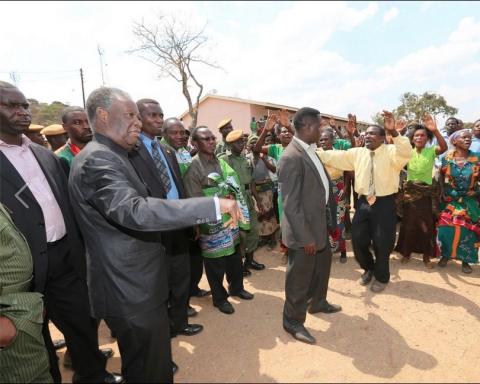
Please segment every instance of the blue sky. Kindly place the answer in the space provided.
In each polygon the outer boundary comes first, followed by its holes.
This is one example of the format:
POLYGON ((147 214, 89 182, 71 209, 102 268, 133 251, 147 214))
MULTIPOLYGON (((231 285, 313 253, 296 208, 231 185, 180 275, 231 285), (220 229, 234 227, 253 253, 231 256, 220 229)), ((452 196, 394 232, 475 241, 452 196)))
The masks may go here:
MULTIPOLYGON (((218 94, 296 106, 313 106, 325 113, 343 116, 351 112, 364 122, 381 109, 394 109, 400 104, 399 97, 404 92, 422 93, 428 91, 441 93, 450 105, 459 108, 458 116, 466 122, 480 118, 480 20, 480 2, 178 2, 21 2, 1 1, 0 12, 4 17, 0 26, 2 53, 0 57, 0 79, 10 81, 9 71, 17 71, 20 77, 18 86, 28 97, 47 102, 56 100, 76 105, 82 105, 79 68, 84 69, 86 94, 102 84, 100 63, 97 47, 100 43, 104 51, 106 85, 118 87, 130 93, 134 100, 146 97, 159 99, 167 116, 177 116, 188 108, 179 85, 171 79, 158 79, 156 66, 124 51, 135 46, 136 41, 132 34, 132 20, 152 20, 158 10, 184 17, 191 25, 202 25, 208 20, 206 33, 210 40, 204 54, 221 65, 224 71, 201 67, 195 69, 206 91, 216 89, 218 94)), ((438 115, 439 125, 446 119, 438 115)))

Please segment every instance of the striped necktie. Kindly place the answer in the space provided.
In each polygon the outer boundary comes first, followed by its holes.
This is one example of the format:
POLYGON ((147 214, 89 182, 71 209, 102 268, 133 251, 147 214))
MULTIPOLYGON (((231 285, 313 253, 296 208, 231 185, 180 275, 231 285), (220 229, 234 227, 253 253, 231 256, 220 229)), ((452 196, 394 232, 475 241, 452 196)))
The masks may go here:
POLYGON ((166 165, 159 153, 157 138, 152 141, 152 154, 154 162, 158 171, 159 171, 160 177, 164 185, 167 195, 171 188, 172 188, 171 181, 169 175, 167 171, 166 165))

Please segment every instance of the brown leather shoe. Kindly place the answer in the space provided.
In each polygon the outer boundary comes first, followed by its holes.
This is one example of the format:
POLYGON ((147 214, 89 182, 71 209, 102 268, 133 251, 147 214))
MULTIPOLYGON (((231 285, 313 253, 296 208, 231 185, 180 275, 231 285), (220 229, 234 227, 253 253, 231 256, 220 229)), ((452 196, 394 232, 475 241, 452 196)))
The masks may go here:
POLYGON ((402 265, 403 264, 407 264, 409 262, 410 258, 405 256, 403 256, 401 260, 402 265))

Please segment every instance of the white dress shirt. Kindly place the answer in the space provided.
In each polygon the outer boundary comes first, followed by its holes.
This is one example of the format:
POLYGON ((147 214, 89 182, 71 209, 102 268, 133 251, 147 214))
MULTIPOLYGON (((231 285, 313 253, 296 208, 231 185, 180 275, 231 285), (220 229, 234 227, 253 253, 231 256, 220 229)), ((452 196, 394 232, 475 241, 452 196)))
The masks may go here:
POLYGON ((329 198, 329 181, 324 167, 322 163, 316 153, 317 146, 315 143, 310 145, 301 140, 294 136, 293 138, 297 141, 306 152, 313 162, 316 167, 318 171, 325 189, 325 194, 326 204, 328 204, 329 198))

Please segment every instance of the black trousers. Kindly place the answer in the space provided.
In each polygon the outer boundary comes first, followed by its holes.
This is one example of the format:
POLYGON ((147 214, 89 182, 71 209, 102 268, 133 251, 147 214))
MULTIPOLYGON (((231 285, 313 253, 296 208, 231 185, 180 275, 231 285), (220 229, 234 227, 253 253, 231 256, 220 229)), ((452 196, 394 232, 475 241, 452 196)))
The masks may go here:
POLYGON ((188 327, 188 318, 187 309, 189 297, 190 279, 190 271, 189 242, 188 235, 186 230, 176 230, 162 233, 162 241, 166 252, 169 269, 169 304, 168 313, 170 321, 170 331, 172 334, 183 330, 188 327))
POLYGON ((58 360, 48 327, 50 319, 64 336, 71 355, 73 369, 75 369, 74 382, 102 382, 106 376, 106 357, 99 351, 98 338, 98 332, 96 322, 90 315, 90 306, 86 281, 79 279, 74 270, 71 262, 67 236, 60 240, 48 245, 47 251, 48 263, 48 273, 44 296, 46 315, 42 331, 49 356, 50 366, 50 372, 55 382, 61 383, 61 376, 58 364, 58 360))
POLYGON ((235 248, 235 252, 231 255, 217 258, 208 258, 204 257, 205 271, 212 292, 213 304, 217 307, 226 301, 230 294, 234 296, 244 289, 243 282, 243 265, 239 243, 235 248), (228 293, 223 284, 225 274, 229 287, 228 293))
POLYGON ((203 274, 203 260, 200 246, 198 240, 194 241, 189 241, 190 266, 191 275, 190 279, 189 298, 195 295, 199 292, 200 288, 198 286, 203 274))
POLYGON ((117 340, 122 361, 122 374, 129 383, 173 383, 171 344, 169 325, 169 318, 165 302, 160 306, 144 313, 136 314, 126 317, 107 317, 105 321, 109 328, 115 333, 117 340))
POLYGON ((352 228, 351 232, 353 249, 355 257, 361 268, 365 270, 373 270, 375 279, 383 283, 388 283, 390 278, 389 265, 389 257, 394 247, 396 234, 396 207, 394 194, 382 197, 377 197, 375 203, 371 206, 367 201, 365 196, 360 197, 355 208, 355 212, 352 223, 352 228), (374 252, 376 257, 375 261, 368 247, 373 243, 374 252))
POLYGON ((330 274, 332 259, 332 254, 328 240, 326 247, 313 255, 306 255, 303 249, 288 249, 288 262, 286 270, 285 291, 285 301, 283 315, 283 325, 287 330, 297 332, 303 329, 307 310, 311 313, 315 313, 328 308, 329 304, 326 299, 330 274))

